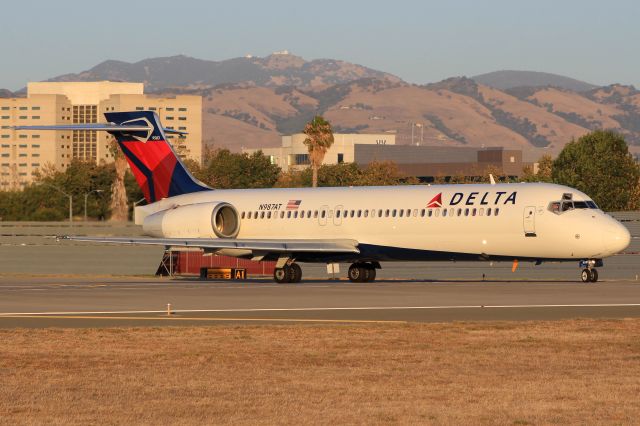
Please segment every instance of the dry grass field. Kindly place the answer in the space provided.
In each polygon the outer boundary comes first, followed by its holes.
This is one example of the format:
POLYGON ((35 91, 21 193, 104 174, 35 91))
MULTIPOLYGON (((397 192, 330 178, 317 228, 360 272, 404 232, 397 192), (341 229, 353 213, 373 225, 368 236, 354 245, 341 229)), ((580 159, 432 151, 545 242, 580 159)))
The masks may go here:
POLYGON ((578 320, 556 322, 423 324, 395 325, 216 326, 204 328, 68 329, 0 330, 0 424, 264 424, 281 423, 350 424, 373 423, 481 424, 631 424, 640 422, 640 320, 599 321, 578 320))

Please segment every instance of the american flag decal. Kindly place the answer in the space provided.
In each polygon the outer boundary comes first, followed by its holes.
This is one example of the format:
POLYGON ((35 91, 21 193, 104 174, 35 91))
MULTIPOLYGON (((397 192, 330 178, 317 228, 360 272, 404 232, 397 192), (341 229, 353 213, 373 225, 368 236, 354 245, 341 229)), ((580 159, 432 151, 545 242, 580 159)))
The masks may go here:
POLYGON ((288 210, 297 210, 300 205, 302 200, 289 200, 289 201, 286 208, 288 210))

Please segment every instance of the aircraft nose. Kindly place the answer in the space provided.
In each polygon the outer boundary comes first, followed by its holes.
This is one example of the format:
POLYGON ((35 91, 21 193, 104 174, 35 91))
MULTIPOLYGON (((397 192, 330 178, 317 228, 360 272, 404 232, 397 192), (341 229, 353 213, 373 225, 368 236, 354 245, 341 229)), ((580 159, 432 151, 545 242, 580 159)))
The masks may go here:
POLYGON ((603 237, 606 248, 612 253, 618 253, 626 249, 630 245, 631 237, 629 230, 621 223, 617 221, 614 221, 605 229, 603 237))

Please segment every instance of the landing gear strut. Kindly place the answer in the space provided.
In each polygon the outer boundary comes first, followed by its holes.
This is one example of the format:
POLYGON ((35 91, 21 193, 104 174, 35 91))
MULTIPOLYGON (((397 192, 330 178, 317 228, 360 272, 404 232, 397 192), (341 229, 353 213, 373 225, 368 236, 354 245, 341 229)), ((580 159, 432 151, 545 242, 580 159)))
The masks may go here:
POLYGON ((373 282, 376 277, 376 269, 374 265, 370 263, 355 263, 350 266, 348 273, 348 277, 351 282, 373 282))
POLYGON ((285 265, 281 268, 276 268, 274 271, 274 280, 278 283, 300 283, 302 276, 302 271, 300 266, 294 262, 289 265, 285 265))

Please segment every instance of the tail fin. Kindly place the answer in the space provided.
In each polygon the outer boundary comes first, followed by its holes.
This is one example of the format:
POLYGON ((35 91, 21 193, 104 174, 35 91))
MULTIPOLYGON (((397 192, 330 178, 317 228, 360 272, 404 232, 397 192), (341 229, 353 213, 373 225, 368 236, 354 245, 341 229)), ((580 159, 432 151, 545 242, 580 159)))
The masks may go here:
POLYGON ((133 130, 108 131, 115 136, 145 197, 148 202, 154 202, 166 197, 202 191, 211 189, 196 179, 191 175, 166 139, 165 133, 155 112, 151 111, 134 111, 130 112, 105 112, 107 121, 117 126, 129 127, 133 130))

